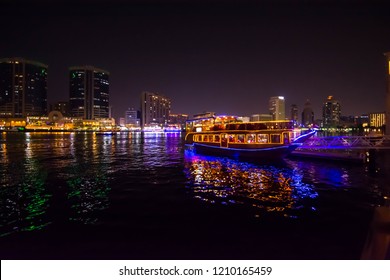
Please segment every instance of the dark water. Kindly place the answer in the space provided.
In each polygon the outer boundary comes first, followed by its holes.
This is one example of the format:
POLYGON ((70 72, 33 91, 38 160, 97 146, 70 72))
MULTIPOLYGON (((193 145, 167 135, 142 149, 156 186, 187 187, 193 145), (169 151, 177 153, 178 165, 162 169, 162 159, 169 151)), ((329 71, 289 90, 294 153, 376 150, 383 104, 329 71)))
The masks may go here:
POLYGON ((359 165, 307 160, 287 159, 279 164, 254 164, 223 158, 203 156, 184 149, 181 134, 135 134, 97 135, 89 133, 4 133, 0 137, 0 255, 1 259, 359 259, 375 206, 383 204, 383 196, 389 194, 390 154, 379 153, 375 168, 359 165))

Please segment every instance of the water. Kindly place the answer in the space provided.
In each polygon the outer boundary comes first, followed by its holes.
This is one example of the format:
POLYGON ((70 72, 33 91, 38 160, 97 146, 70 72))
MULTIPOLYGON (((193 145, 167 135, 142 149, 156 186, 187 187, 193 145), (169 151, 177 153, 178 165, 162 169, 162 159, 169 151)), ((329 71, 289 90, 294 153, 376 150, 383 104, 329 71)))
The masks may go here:
POLYGON ((182 135, 155 133, 119 133, 115 135, 96 135, 92 133, 2 133, 0 139, 0 258, 5 259, 359 259, 364 244, 374 208, 384 203, 383 196, 389 194, 390 154, 379 153, 375 169, 364 166, 306 160, 287 159, 279 164, 256 164, 196 154, 184 148, 182 135))

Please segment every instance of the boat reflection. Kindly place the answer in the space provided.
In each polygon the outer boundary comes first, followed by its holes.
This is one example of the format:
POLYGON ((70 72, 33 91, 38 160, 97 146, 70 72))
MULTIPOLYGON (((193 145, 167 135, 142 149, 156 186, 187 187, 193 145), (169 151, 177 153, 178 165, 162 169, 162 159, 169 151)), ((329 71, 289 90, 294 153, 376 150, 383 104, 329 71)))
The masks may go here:
POLYGON ((268 165, 258 166, 250 163, 242 162, 226 158, 199 155, 187 150, 185 156, 185 171, 187 179, 187 186, 192 195, 196 198, 206 202, 229 205, 230 204, 239 204, 253 206, 265 213, 270 212, 276 212, 287 217, 297 218, 302 212, 311 212, 316 210, 315 203, 318 196, 313 185, 302 182, 303 176, 299 170, 290 168, 286 165, 268 165))

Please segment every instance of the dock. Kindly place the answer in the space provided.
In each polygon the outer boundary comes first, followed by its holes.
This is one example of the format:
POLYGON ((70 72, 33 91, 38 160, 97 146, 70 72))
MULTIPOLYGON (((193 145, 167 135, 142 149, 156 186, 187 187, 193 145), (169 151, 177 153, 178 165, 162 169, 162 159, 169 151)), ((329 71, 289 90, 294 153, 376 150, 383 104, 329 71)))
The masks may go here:
POLYGON ((329 137, 313 137, 307 140, 291 153, 290 157, 297 158, 309 158, 326 160, 341 161, 359 163, 367 163, 375 160, 376 153, 381 150, 390 150, 390 136, 331 136, 329 137))

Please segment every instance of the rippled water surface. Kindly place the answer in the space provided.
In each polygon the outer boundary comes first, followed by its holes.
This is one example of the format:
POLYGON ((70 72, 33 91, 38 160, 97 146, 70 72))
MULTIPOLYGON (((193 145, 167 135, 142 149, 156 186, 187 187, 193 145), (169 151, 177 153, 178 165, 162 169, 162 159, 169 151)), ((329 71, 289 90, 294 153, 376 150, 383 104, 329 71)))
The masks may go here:
POLYGON ((180 134, 119 133, 115 135, 98 135, 91 133, 1 133, 0 140, 0 254, 2 259, 219 259, 358 259, 363 247, 374 207, 383 204, 383 196, 389 193, 390 155, 379 153, 376 166, 365 166, 307 160, 287 159, 277 164, 243 162, 225 158, 200 155, 185 149, 180 134))

